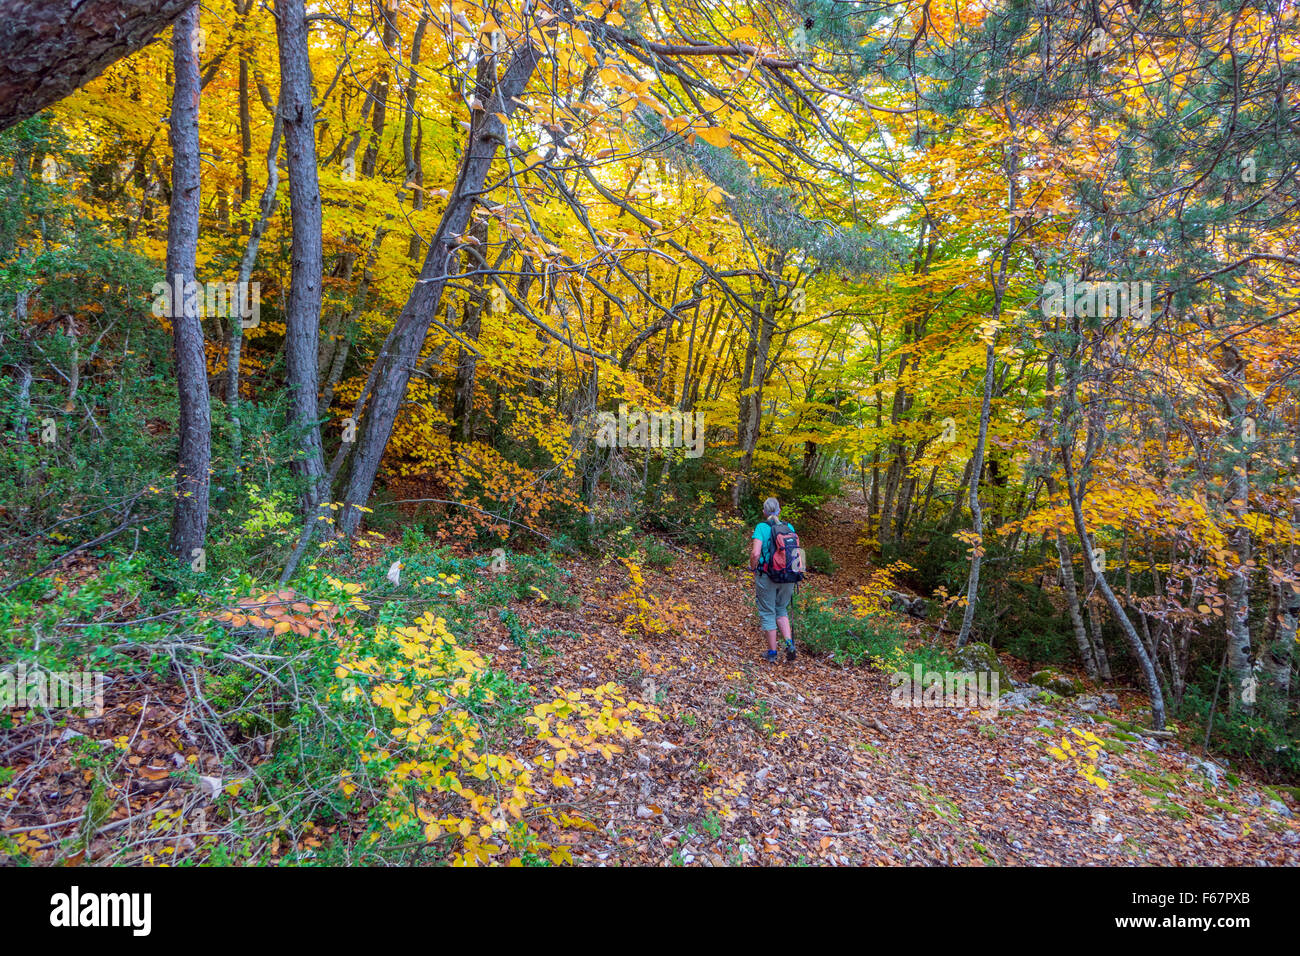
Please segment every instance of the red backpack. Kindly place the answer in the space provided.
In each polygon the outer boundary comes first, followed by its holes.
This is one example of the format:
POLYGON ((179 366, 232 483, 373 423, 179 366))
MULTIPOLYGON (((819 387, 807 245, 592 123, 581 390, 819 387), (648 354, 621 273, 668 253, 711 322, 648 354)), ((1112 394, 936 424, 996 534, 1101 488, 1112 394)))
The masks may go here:
POLYGON ((761 568, 774 583, 799 583, 804 577, 806 569, 805 553, 800 544, 797 532, 787 523, 772 523, 772 554, 761 568))

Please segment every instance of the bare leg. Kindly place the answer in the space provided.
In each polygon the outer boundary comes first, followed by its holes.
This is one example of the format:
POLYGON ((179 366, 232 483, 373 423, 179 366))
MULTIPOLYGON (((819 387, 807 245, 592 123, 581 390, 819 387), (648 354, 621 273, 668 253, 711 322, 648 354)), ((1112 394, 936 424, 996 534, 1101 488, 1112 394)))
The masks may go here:
MULTIPOLYGON (((777 629, 765 631, 770 651, 775 653, 777 649, 777 629)), ((785 628, 788 632, 788 623, 785 628)), ((780 621, 778 621, 778 626, 780 625, 780 621)))
MULTIPOLYGON (((790 623, 788 617, 779 617, 776 622, 782 638, 788 641, 792 639, 792 635, 790 623)), ((775 650, 776 644, 775 632, 769 632, 772 646, 775 650)))

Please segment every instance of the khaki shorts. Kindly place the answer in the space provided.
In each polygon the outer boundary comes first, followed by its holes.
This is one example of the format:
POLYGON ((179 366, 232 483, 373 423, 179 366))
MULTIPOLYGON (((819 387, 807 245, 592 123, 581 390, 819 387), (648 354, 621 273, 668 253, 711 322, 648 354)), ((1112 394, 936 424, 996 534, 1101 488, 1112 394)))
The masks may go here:
POLYGON ((766 574, 761 572, 756 575, 755 584, 755 594, 761 628, 765 631, 777 630, 777 620, 788 617, 788 607, 796 585, 792 582, 786 583, 773 583, 766 574))

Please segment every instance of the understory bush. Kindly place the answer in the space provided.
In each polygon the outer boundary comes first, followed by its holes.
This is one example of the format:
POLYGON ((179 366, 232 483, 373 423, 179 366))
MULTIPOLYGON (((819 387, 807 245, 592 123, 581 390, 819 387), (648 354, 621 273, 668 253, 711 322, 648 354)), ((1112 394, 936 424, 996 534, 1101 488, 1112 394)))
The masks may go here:
MULTIPOLYGON (((115 727, 142 693, 166 706, 182 742, 204 755, 202 764, 166 765, 148 778, 170 788, 177 798, 144 820, 133 828, 55 830, 41 838, 0 841, 0 861, 85 859, 100 862, 352 864, 419 863, 546 865, 571 861, 568 849, 555 835, 587 822, 554 807, 550 792, 573 784, 565 765, 579 753, 614 754, 659 715, 614 684, 538 691, 507 676, 476 649, 482 629, 502 621, 517 644, 536 652, 554 632, 531 633, 507 603, 571 601, 562 572, 549 557, 506 554, 504 570, 492 572, 489 557, 455 558, 413 536, 364 571, 345 575, 340 569, 352 556, 324 549, 286 588, 266 588, 245 575, 208 597, 155 595, 144 556, 108 563, 90 583, 61 590, 38 580, 0 597, 0 659, 46 670, 96 669, 108 675, 107 720, 115 727), (389 558, 402 564, 398 584, 388 577, 389 558), (515 750, 526 741, 527 761, 515 750)), ((93 782, 86 817, 103 822, 128 790, 132 738, 126 734, 104 742, 75 736, 77 759, 93 782)), ((82 712, 32 707, 0 714, 0 748, 7 752, 31 739, 57 737, 61 726, 94 733, 82 712)), ((0 821, 28 812, 23 801, 49 756, 24 765, 16 785, 0 792, 0 821)))

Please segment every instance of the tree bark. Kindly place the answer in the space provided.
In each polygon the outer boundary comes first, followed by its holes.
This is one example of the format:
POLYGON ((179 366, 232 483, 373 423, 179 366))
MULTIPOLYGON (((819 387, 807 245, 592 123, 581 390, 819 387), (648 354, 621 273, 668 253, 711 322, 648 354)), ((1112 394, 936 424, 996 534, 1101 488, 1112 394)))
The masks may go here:
POLYGON ((1099 669, 1081 612, 1074 573, 1072 555, 1065 535, 1057 531, 1055 538, 1063 591, 1066 597, 1068 610, 1079 653, 1088 676, 1096 681, 1100 676, 1099 669))
MULTIPOLYGON (((466 341, 475 347, 460 346, 453 391, 452 436, 456 442, 469 442, 473 436, 473 414, 478 354, 475 350, 482 328, 482 316, 487 304, 486 277, 482 263, 474 261, 474 256, 466 256, 466 264, 478 273, 473 279, 465 311, 462 333, 466 341)), ((474 248, 487 248, 488 222, 484 217, 474 221, 469 232, 481 245, 474 248)))
MULTIPOLYGON (((767 372, 768 356, 776 322, 774 290, 759 307, 746 355, 745 369, 741 384, 739 404, 740 411, 737 436, 740 455, 737 480, 733 488, 733 505, 738 507, 749 490, 753 458, 761 428, 762 412, 762 394, 767 372)), ((779 265, 775 271, 779 274, 779 265)))
POLYGON ((117 60, 142 48, 190 7, 193 0, 84 0, 77 4, 47 0, 0 0, 0 131, 14 125, 82 87, 117 60))
MULTIPOLYGON (((374 177, 382 140, 385 131, 390 84, 390 74, 387 66, 383 66, 376 80, 376 85, 372 87, 375 100, 371 115, 371 134, 362 161, 362 175, 368 178, 374 177)), ((386 56, 392 57, 394 48, 399 38, 394 15, 388 8, 381 6, 380 11, 384 21, 382 40, 383 48, 386 56)))
POLYGON ((294 472, 306 482, 303 514, 311 521, 316 505, 325 499, 323 447, 317 418, 319 329, 322 294, 322 213, 315 143, 308 28, 303 0, 277 0, 275 10, 281 73, 281 98, 292 226, 291 255, 291 283, 285 314, 286 331, 285 340, 286 369, 290 393, 290 424, 302 445, 303 457, 294 461, 294 472))
POLYGON ((506 141, 506 128, 498 114, 511 116, 538 63, 538 52, 522 38, 523 45, 516 50, 499 81, 495 79, 496 57, 488 56, 479 62, 475 97, 488 108, 471 111, 471 126, 456 184, 432 241, 415 288, 395 323, 395 334, 376 360, 378 374, 362 425, 348 478, 340 526, 345 533, 354 534, 369 495, 414 367, 452 269, 459 256, 459 243, 500 146, 506 141))
POLYGON ((1300 620, 1300 596, 1289 582, 1277 585, 1279 622, 1276 635, 1260 655, 1263 672, 1268 683, 1267 713, 1276 720, 1285 720, 1291 689, 1291 675, 1295 653, 1297 625, 1300 620))
MULTIPOLYGON (((260 241, 274 208, 278 184, 279 172, 277 160, 282 130, 281 116, 277 109, 266 157, 267 179, 261 199, 259 215, 252 227, 241 261, 239 273, 240 295, 244 295, 244 290, 250 281, 256 261, 260 241)), ((242 325, 238 316, 233 316, 231 324, 225 401, 232 410, 238 405, 239 397, 240 362, 242 347, 242 325)))
POLYGON ((199 102, 200 91, 199 60, 193 39, 199 29, 199 7, 196 1, 176 20, 172 37, 174 83, 169 130, 172 152, 171 202, 168 221, 167 280, 173 285, 172 321, 179 408, 179 449, 176 479, 176 496, 169 544, 171 552, 183 560, 192 560, 203 546, 208 518, 211 417, 200 303, 186 291, 195 277, 200 211, 199 102))
POLYGON ((996 365, 996 355, 993 343, 991 339, 986 346, 986 367, 979 429, 976 446, 971 466, 971 478, 969 486, 969 502, 972 513, 972 529, 976 539, 973 546, 971 566, 968 578, 966 603, 961 627, 956 642, 958 647, 962 646, 969 640, 978 598, 978 587, 982 556, 984 550, 982 509, 979 497, 979 489, 991 411, 991 404, 996 365))
POLYGON ((1245 520, 1248 513, 1250 452, 1249 445, 1244 439, 1247 402, 1244 361, 1235 349, 1225 346, 1220 366, 1226 383, 1219 388, 1235 442, 1242 448, 1228 460, 1232 471, 1227 483, 1228 500, 1234 526, 1228 537, 1237 567, 1230 569, 1225 591, 1225 618, 1228 640, 1229 698, 1233 706, 1249 712, 1253 709, 1255 696, 1252 662, 1252 641, 1249 624, 1250 612, 1248 570, 1251 559, 1251 536, 1245 520))
POLYGON ((1084 609, 1087 617, 1088 633, 1093 656, 1097 663, 1099 675, 1103 681, 1110 681, 1112 674, 1109 665, 1109 657, 1104 644, 1102 620, 1096 603, 1091 598, 1096 586, 1096 575, 1093 565, 1093 552, 1089 550, 1084 553, 1083 576, 1085 586, 1084 609))

